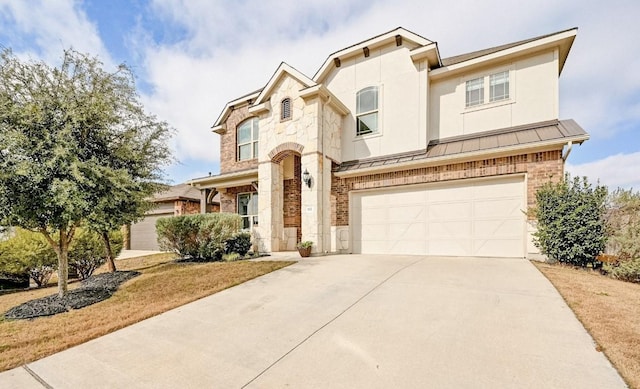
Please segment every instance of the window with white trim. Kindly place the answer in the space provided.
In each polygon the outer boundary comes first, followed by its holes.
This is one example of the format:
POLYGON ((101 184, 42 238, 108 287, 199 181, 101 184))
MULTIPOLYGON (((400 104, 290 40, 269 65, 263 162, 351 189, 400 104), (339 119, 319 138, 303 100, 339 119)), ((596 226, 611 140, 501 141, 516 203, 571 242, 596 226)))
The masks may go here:
POLYGON ((291 99, 289 98, 284 98, 281 102, 281 121, 291 119, 291 99))
POLYGON ((476 78, 467 80, 465 84, 465 106, 468 108, 482 105, 486 103, 499 102, 497 101, 508 100, 510 97, 510 71, 506 70, 486 76, 476 78), (488 96, 486 95, 488 90, 488 96))
POLYGON ((508 70, 503 72, 497 73, 490 76, 490 102, 508 99, 509 97, 509 74, 508 70))
POLYGON ((484 103, 484 78, 481 77, 466 81, 466 107, 470 107, 482 104, 484 103))
POLYGON ((248 160, 253 159, 258 157, 258 137, 259 133, 258 126, 258 118, 251 118, 241 123, 237 128, 237 157, 238 161, 248 160))
POLYGON ((238 213, 242 218, 242 229, 249 230, 253 228, 253 226, 258 225, 258 192, 252 192, 250 193, 241 193, 237 195, 237 205, 238 213))
POLYGON ((379 129, 378 122, 379 100, 378 87, 372 86, 363 89, 357 92, 356 99, 356 118, 357 122, 356 133, 357 136, 377 133, 379 129))

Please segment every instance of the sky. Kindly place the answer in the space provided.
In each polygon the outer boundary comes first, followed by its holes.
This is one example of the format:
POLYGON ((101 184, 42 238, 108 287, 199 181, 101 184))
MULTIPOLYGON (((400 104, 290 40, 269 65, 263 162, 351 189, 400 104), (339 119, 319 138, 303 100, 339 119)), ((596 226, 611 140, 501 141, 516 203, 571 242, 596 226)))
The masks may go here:
POLYGON ((636 40, 640 33, 640 1, 612 0, 606 2, 587 0, 539 0, 535 1, 469 0, 446 1, 418 0, 258 0, 0 0, 0 47, 11 48, 19 57, 42 60, 54 66, 61 61, 63 50, 70 48, 97 56, 108 70, 124 62, 134 70, 139 95, 147 111, 168 122, 176 130, 171 145, 177 162, 166 168, 167 180, 173 184, 219 172, 219 138, 210 129, 227 102, 264 86, 282 60, 312 78, 330 53, 401 26, 437 43, 443 58, 576 27, 578 34, 560 78, 560 119, 575 119, 592 137, 582 145, 573 147, 566 166, 567 172, 613 187, 640 189, 640 45, 636 40))

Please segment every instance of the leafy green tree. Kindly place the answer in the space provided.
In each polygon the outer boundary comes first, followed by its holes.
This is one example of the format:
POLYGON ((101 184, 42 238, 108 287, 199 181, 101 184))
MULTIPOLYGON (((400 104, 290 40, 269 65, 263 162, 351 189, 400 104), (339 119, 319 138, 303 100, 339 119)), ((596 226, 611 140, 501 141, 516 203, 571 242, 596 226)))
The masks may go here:
POLYGON ((640 192, 635 192, 631 189, 627 190, 619 188, 610 195, 609 204, 606 216, 610 235, 610 243, 612 248, 621 261, 640 259, 640 192))
POLYGON ((0 224, 17 226, 40 232, 55 251, 58 261, 58 286, 60 297, 67 293, 68 251, 76 230, 85 221, 103 230, 121 217, 123 223, 127 221, 122 215, 99 215, 112 210, 110 198, 117 198, 116 204, 127 195, 137 198, 137 190, 158 181, 162 173, 161 169, 170 159, 167 143, 171 131, 167 124, 144 112, 135 89, 134 78, 128 67, 122 64, 113 72, 104 71, 98 59, 70 50, 65 51, 60 67, 52 67, 39 61, 23 61, 14 56, 10 50, 4 50, 0 56, 0 224))
MULTIPOLYGON (((101 234, 87 228, 79 228, 71 245, 69 252, 69 257, 70 267, 73 268, 81 279, 85 279, 91 276, 95 270, 107 261, 107 254, 104 249, 104 242, 101 234)), ((122 247, 122 234, 119 230, 115 230, 108 233, 108 240, 113 251, 111 254, 118 255, 122 247)))
POLYGON ((607 239, 604 216, 607 191, 607 187, 598 185, 594 189, 585 176, 572 178, 567 174, 564 180, 558 183, 547 183, 536 192, 536 207, 531 210, 537 221, 537 231, 534 235, 536 246, 551 259, 578 266, 584 266, 595 261, 596 256, 603 252, 607 239))

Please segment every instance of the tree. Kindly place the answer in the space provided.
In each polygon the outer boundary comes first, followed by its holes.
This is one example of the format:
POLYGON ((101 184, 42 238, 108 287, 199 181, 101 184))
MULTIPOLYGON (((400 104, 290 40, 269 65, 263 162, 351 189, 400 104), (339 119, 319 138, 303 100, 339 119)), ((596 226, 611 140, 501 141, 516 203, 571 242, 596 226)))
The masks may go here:
POLYGON ((572 178, 567 174, 564 180, 558 183, 547 183, 536 192, 536 206, 532 211, 538 222, 534 242, 550 259, 579 266, 584 266, 595 261, 596 256, 604 250, 607 239, 604 216, 607 193, 607 187, 598 185, 594 189, 585 176, 572 178))
POLYGON ((109 212, 110 197, 123 198, 127 192, 133 196, 137 190, 158 181, 162 174, 161 168, 171 159, 167 143, 171 131, 167 124, 144 112, 135 89, 133 74, 127 66, 121 65, 113 72, 106 72, 96 58, 70 50, 65 50, 60 67, 52 67, 39 61, 21 61, 9 50, 4 50, 0 56, 0 224, 17 226, 40 232, 55 251, 58 261, 59 295, 63 296, 67 290, 68 264, 68 250, 76 229, 86 220, 97 222, 100 211, 109 212))
POLYGON ((608 209, 606 215, 608 229, 609 229, 611 247, 621 261, 640 259, 640 192, 635 192, 631 189, 626 190, 619 188, 610 195, 608 209))

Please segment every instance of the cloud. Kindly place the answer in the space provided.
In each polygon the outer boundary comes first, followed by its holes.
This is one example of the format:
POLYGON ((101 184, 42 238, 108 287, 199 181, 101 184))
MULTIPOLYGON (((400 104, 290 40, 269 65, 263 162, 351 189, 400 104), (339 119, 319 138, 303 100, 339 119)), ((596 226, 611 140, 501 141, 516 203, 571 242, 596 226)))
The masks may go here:
POLYGON ((75 1, 50 1, 46 0, 22 1, 0 0, 0 36, 9 37, 15 45, 14 50, 18 55, 39 58, 51 64, 57 63, 61 60, 64 50, 72 47, 76 50, 98 56, 107 67, 114 67, 113 62, 99 35, 97 27, 90 21, 75 1))
POLYGON ((602 184, 607 185, 611 190, 620 187, 628 189, 631 188, 640 189, 640 173, 638 169, 640 165, 640 152, 625 154, 617 154, 595 161, 582 164, 573 165, 566 163, 566 171, 573 176, 587 176, 590 182, 594 183, 598 181, 602 184))

